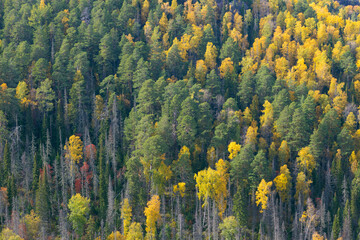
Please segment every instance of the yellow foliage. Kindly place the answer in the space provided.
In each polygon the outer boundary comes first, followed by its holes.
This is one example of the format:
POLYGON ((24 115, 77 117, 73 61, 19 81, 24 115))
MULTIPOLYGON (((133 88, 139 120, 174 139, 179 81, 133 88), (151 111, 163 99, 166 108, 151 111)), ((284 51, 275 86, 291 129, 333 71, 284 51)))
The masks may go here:
POLYGON ((26 214, 23 219, 23 220, 25 224, 27 236, 31 239, 37 239, 39 236, 41 220, 39 216, 32 210, 31 210, 30 214, 26 214))
POLYGON ((326 50, 322 51, 318 50, 315 53, 314 60, 313 58, 316 77, 318 78, 320 87, 321 86, 329 86, 332 78, 331 71, 330 73, 331 68, 329 60, 327 57, 327 55, 326 50))
POLYGON ((165 33, 167 31, 168 23, 168 19, 164 11, 162 15, 162 16, 159 22, 160 29, 162 33, 165 33))
POLYGON ((220 67, 219 68, 221 78, 224 78, 227 73, 232 73, 234 69, 233 62, 231 59, 232 58, 225 58, 222 62, 220 67))
POLYGON ((20 81, 17 86, 16 89, 16 97, 20 100, 24 98, 28 95, 29 91, 28 86, 25 81, 20 81))
POLYGON ((151 39, 152 28, 149 21, 146 21, 146 22, 143 29, 144 29, 144 33, 148 41, 149 40, 151 39))
POLYGON ((299 46, 297 50, 297 53, 298 59, 303 58, 307 66, 310 66, 311 62, 312 63, 314 55, 318 48, 317 47, 317 43, 315 39, 311 39, 309 38, 305 40, 304 44, 299 46))
POLYGON ((184 146, 183 146, 180 151, 178 156, 179 160, 183 155, 189 155, 190 157, 190 152, 188 147, 184 146))
POLYGON ((297 81, 299 85, 304 83, 308 84, 310 80, 307 71, 307 67, 305 63, 303 58, 299 58, 297 62, 297 65, 293 67, 295 72, 295 76, 297 81))
POLYGON ((179 46, 180 54, 184 61, 187 60, 187 53, 193 46, 191 44, 191 35, 187 34, 184 34, 181 38, 179 46))
POLYGON ((310 191, 310 189, 309 187, 312 182, 311 180, 306 181, 306 176, 303 172, 299 172, 301 173, 298 173, 296 184, 296 191, 295 198, 298 199, 301 193, 303 199, 307 199, 308 195, 310 191))
POLYGON ((317 37, 319 45, 323 45, 321 44, 327 43, 328 35, 327 33, 325 24, 321 23, 320 22, 317 33, 317 37))
POLYGON ((22 238, 11 230, 12 229, 7 228, 3 228, 0 234, 0 240, 25 240, 22 238))
POLYGON ((257 129, 258 131, 258 127, 249 126, 247 130, 246 139, 245 137, 245 141, 246 145, 248 143, 256 145, 257 141, 256 139, 258 134, 257 129))
POLYGON ((193 35, 190 41, 190 46, 191 44, 192 49, 197 49, 200 43, 203 36, 203 31, 201 27, 197 26, 194 24, 193 23, 192 28, 193 35))
POLYGON ((282 201, 284 202, 287 201, 290 195, 291 185, 291 177, 290 172, 286 164, 280 168, 280 173, 274 180, 274 182, 276 189, 280 196, 282 201))
POLYGON ((78 163, 82 159, 83 155, 83 143, 80 138, 81 137, 73 135, 71 136, 70 136, 69 140, 65 146, 64 147, 65 152, 65 157, 72 160, 73 162, 78 163))
POLYGON ((243 27, 243 22, 242 15, 240 15, 237 11, 234 16, 234 29, 235 29, 239 32, 241 32, 243 27))
POLYGON ((282 57, 275 60, 275 69, 276 75, 278 79, 285 79, 285 77, 289 68, 289 64, 287 60, 283 57, 282 57))
POLYGON ((2 83, 0 86, 2 91, 8 90, 6 89, 8 88, 6 83, 2 83))
POLYGON ((260 121, 262 126, 265 127, 270 127, 273 122, 273 109, 271 103, 269 101, 265 100, 265 103, 263 105, 264 109, 262 111, 263 115, 261 116, 260 117, 260 121))
POLYGON ((265 52, 266 48, 266 40, 267 38, 263 36, 264 37, 258 38, 256 38, 253 44, 253 46, 250 50, 250 54, 252 58, 253 58, 255 62, 259 62, 260 61, 262 56, 265 52))
POLYGON ((125 240, 126 238, 118 231, 114 232, 113 232, 105 239, 108 240, 116 240, 114 239, 119 240, 125 240))
POLYGON ((129 229, 128 236, 127 234, 126 240, 142 240, 143 238, 143 234, 141 224, 136 222, 134 222, 130 225, 129 229))
POLYGON ((345 127, 349 130, 351 134, 354 134, 356 129, 356 123, 357 125, 356 118, 353 112, 350 112, 348 115, 344 124, 344 128, 345 127))
POLYGON ((204 55, 205 61, 206 66, 210 69, 215 69, 216 65, 217 51, 216 46, 212 45, 214 44, 210 42, 208 42, 206 47, 206 51, 204 55))
POLYGON ((163 180, 167 181, 172 178, 173 172, 171 170, 171 166, 167 166, 164 162, 165 161, 161 161, 161 163, 157 171, 163 180))
POLYGON ((153 195, 147 204, 147 207, 145 207, 144 213, 146 217, 146 239, 151 240, 155 239, 156 227, 156 222, 158 222, 161 220, 160 211, 160 200, 158 195, 153 195))
POLYGON ((257 189, 256 194, 256 203, 258 207, 261 203, 261 206, 260 213, 267 209, 267 204, 269 195, 271 191, 272 182, 271 181, 267 183, 264 179, 262 179, 257 189))
POLYGON ((45 2, 46 1, 42 0, 40 1, 40 5, 39 8, 41 9, 45 8, 46 4, 45 6, 45 2))
POLYGON ((218 209, 220 218, 222 218, 224 212, 226 208, 227 196, 228 195, 227 186, 229 176, 228 171, 228 162, 221 159, 216 163, 216 170, 210 168, 200 171, 193 176, 196 181, 196 186, 198 190, 198 198, 204 201, 203 207, 208 205, 209 198, 215 200, 216 205, 218 209))
POLYGON ((196 63, 195 76, 197 80, 203 84, 205 81, 206 75, 208 70, 207 66, 204 61, 205 60, 198 60, 196 63))
POLYGON ((360 81, 358 80, 357 79, 354 83, 355 93, 355 95, 358 101, 360 101, 360 81))
POLYGON ((230 12, 226 12, 223 17, 222 24, 222 34, 225 34, 226 29, 227 30, 229 31, 231 29, 232 25, 232 13, 230 12))
POLYGON ((312 172, 316 165, 315 159, 311 153, 310 152, 310 147, 303 147, 298 153, 297 162, 300 170, 304 172, 307 172, 309 175, 310 176, 312 172))
POLYGON ((180 192, 178 193, 182 196, 180 197, 184 197, 186 188, 186 183, 184 182, 179 182, 178 184, 173 186, 173 192, 175 193, 180 192))
POLYGON ((358 169, 358 164, 359 166, 358 162, 357 157, 354 150, 353 152, 352 150, 351 156, 350 154, 349 160, 351 168, 351 172, 354 174, 356 173, 358 169))
POLYGON ((148 0, 144 0, 142 6, 141 13, 141 17, 143 22, 146 22, 146 20, 148 17, 149 10, 150 4, 148 0))
POLYGON ((345 91, 341 91, 338 96, 336 96, 333 100, 334 105, 334 109, 338 112, 339 115, 343 113, 347 104, 347 95, 345 91))
POLYGON ((287 164, 288 161, 290 157, 290 150, 289 148, 286 140, 283 140, 281 143, 281 144, 278 151, 279 158, 280 164, 287 164))
POLYGON ((319 234, 320 233, 314 232, 312 236, 312 240, 324 240, 324 237, 319 234))
POLYGON ((246 107, 246 108, 243 113, 243 118, 245 122, 246 125, 250 125, 253 119, 252 116, 251 112, 249 108, 250 107, 246 107))
POLYGON ((171 14, 174 15, 175 13, 176 8, 177 10, 178 5, 177 0, 172 0, 171 7, 171 14))
POLYGON ((241 147, 241 145, 236 143, 237 142, 231 142, 228 146, 229 155, 229 159, 231 159, 231 160, 237 156, 237 155, 240 151, 241 147))
POLYGON ((129 202, 128 198, 125 198, 122 203, 121 210, 121 218, 123 221, 123 227, 124 235, 126 238, 129 230, 129 229, 131 221, 132 215, 132 209, 129 203, 129 202))

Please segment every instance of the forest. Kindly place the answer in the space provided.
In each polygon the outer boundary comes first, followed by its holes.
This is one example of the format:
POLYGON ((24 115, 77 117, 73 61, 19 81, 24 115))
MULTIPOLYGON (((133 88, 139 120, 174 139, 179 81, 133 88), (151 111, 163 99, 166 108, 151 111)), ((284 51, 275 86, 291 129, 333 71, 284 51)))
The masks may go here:
POLYGON ((0 0, 0 240, 165 240, 169 239, 250 240, 341 240, 360 239, 360 5, 358 1, 306 0, 0 0))

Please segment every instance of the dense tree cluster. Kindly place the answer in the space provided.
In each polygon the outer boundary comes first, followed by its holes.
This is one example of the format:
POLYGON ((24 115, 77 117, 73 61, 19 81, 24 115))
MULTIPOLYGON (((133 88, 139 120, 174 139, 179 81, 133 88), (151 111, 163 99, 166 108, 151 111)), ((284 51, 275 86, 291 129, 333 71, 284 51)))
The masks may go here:
POLYGON ((186 0, 0 0, 0 173, 0 239, 256 239, 358 239, 360 232, 360 111, 360 8, 353 0, 350 5, 331 0, 246 0, 242 1, 186 0))

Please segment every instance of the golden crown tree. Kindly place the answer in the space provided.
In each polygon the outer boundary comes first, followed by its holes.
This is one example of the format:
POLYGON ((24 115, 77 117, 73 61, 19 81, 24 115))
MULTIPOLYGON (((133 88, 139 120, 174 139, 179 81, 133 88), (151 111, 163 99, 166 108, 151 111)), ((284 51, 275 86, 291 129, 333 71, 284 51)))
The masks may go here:
POLYGON ((129 203, 128 197, 127 199, 126 197, 123 201, 121 209, 121 218, 123 221, 123 234, 125 237, 126 238, 129 231, 129 228, 131 223, 132 213, 132 209, 129 203))
POLYGON ((158 195, 153 195, 145 208, 144 215, 145 213, 146 219, 146 238, 147 240, 151 240, 156 239, 155 232, 156 234, 156 222, 159 222, 161 218, 160 213, 160 200, 158 195))
POLYGON ((261 206, 260 213, 264 213, 262 212, 267 209, 267 206, 269 195, 271 192, 271 187, 273 183, 270 181, 271 182, 267 182, 263 179, 262 179, 257 189, 256 194, 256 203, 258 207, 261 203, 261 206))
POLYGON ((229 178, 228 169, 228 163, 221 158, 216 164, 216 170, 209 168, 201 171, 195 174, 194 178, 196 182, 196 186, 198 190, 198 198, 204 201, 203 207, 208 206, 210 199, 214 200, 218 209, 220 218, 222 218, 224 212, 226 208, 226 202, 227 204, 226 198, 228 193, 227 188, 228 176, 229 178))
POLYGON ((73 136, 70 136, 69 140, 65 146, 64 147, 65 152, 65 156, 67 159, 71 159, 74 163, 79 163, 79 162, 83 157, 83 143, 79 136, 71 135, 73 136))
POLYGON ((286 164, 280 168, 280 173, 274 180, 275 185, 276 189, 279 194, 282 201, 284 202, 288 200, 290 195, 291 186, 291 182, 292 178, 291 177, 290 172, 286 164))

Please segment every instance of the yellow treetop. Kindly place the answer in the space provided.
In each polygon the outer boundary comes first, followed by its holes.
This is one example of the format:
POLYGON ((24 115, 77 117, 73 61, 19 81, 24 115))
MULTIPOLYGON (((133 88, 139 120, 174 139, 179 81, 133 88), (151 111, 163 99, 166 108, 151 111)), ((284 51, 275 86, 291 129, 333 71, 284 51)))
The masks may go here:
POLYGON ((212 44, 214 43, 208 42, 206 47, 206 51, 204 55, 205 61, 206 66, 210 69, 215 69, 216 66, 217 50, 215 45, 212 44))
POLYGON ((353 112, 350 112, 348 115, 344 124, 344 128, 345 127, 349 130, 351 134, 354 134, 356 130, 356 118, 353 112))
POLYGON ((246 107, 246 108, 243 113, 243 118, 245 122, 246 125, 250 125, 253 119, 251 112, 249 108, 250 107, 246 107))
POLYGON ((37 102, 31 100, 29 96, 29 91, 27 83, 24 81, 20 81, 17 86, 16 89, 16 93, 15 97, 19 99, 21 104, 25 106, 31 105, 30 104, 34 106, 37 105, 37 102))
POLYGON ((8 89, 6 88, 8 88, 6 83, 2 83, 0 86, 1 90, 4 91, 8 89))
POLYGON ((199 60, 196 62, 196 66, 195 75, 196 78, 199 82, 204 83, 205 81, 206 75, 208 70, 207 66, 204 61, 205 60, 199 60))
POLYGON ((131 222, 132 214, 132 209, 129 203, 128 197, 127 199, 126 197, 123 201, 121 208, 121 218, 123 221, 123 233, 126 238, 127 236, 131 222))
POLYGON ((188 58, 188 51, 194 47, 191 44, 191 39, 192 39, 191 35, 187 34, 184 34, 181 38, 179 46, 180 54, 184 61, 186 61, 188 58))
POLYGON ((297 163, 299 167, 299 169, 303 171, 303 172, 307 172, 310 176, 315 166, 316 168, 316 164, 314 156, 310 153, 310 147, 304 147, 298 152, 297 163))
POLYGON ((298 173, 296 184, 296 191, 295 198, 298 199, 300 195, 300 193, 303 197, 303 199, 307 199, 308 195, 310 191, 310 184, 313 182, 310 180, 306 181, 306 176, 303 172, 299 172, 301 173, 298 173))
POLYGON ((264 109, 262 111, 263 115, 261 116, 260 117, 260 121, 262 126, 265 127, 270 127, 273 122, 273 108, 270 102, 266 100, 265 99, 265 103, 263 105, 264 109))
POLYGON ((232 73, 234 69, 233 62, 231 59, 232 58, 225 58, 222 62, 220 67, 219 68, 221 78, 224 78, 227 73, 232 73))
POLYGON ((31 210, 30 214, 26 214, 23 219, 23 221, 25 225, 27 236, 31 239, 36 239, 39 237, 41 220, 39 216, 33 211, 35 210, 31 210))
POLYGON ((329 86, 332 78, 331 72, 331 68, 329 60, 327 56, 327 54, 326 50, 322 51, 318 50, 315 53, 314 60, 313 58, 315 69, 316 77, 318 78, 320 87, 321 86, 329 86))
POLYGON ((196 181, 196 186, 198 190, 198 197, 204 201, 203 207, 208 205, 209 198, 215 200, 216 205, 218 209, 220 218, 221 218, 226 208, 226 200, 228 192, 227 189, 227 185, 229 176, 228 171, 228 162, 221 159, 216 163, 216 170, 209 168, 198 172, 198 174, 195 174, 194 178, 196 181))
POLYGON ((234 16, 234 29, 235 29, 240 32, 242 31, 243 23, 242 15, 240 15, 237 11, 234 16))
POLYGON ((237 142, 231 142, 228 146, 229 155, 229 159, 231 159, 231 160, 237 156, 237 155, 240 151, 241 147, 241 145, 236 143, 237 142))
POLYGON ((173 186, 173 192, 175 193, 180 192, 178 193, 182 196, 180 197, 184 197, 186 188, 186 183, 184 182, 179 182, 178 184, 173 186))
POLYGON ((163 12, 162 16, 159 22, 160 29, 162 33, 165 33, 167 31, 168 23, 168 19, 165 12, 163 12))
POLYGON ((290 150, 289 148, 286 140, 283 140, 281 143, 281 144, 278 151, 279 159, 280 162, 283 166, 283 164, 287 164, 288 161, 290 157, 290 150))
POLYGON ((299 85, 303 84, 307 84, 311 83, 310 79, 309 78, 307 70, 307 66, 303 58, 299 58, 297 62, 297 65, 293 67, 294 71, 295 71, 295 75, 297 82, 299 85))
POLYGON ((126 238, 118 231, 114 232, 113 232, 105 239, 108 240, 116 240, 114 239, 119 240, 125 240, 126 238))
POLYGON ((324 237, 319 234, 320 233, 314 232, 312 236, 312 240, 324 240, 324 237))
POLYGON ((190 156, 190 152, 188 147, 184 146, 180 149, 180 151, 178 156, 179 160, 183 155, 186 155, 190 156))
POLYGON ((258 127, 254 126, 249 126, 247 130, 245 141, 246 145, 248 143, 254 144, 254 146, 257 142, 257 138, 258 132, 257 133, 258 127))
POLYGON ((134 222, 130 225, 129 229, 128 236, 127 234, 126 240, 142 240, 143 238, 143 230, 141 224, 136 222, 134 222))
POLYGON ((0 233, 0 239, 3 240, 25 240, 22 238, 10 229, 8 228, 3 228, 1 232, 0 233))
POLYGON ((283 57, 282 57, 275 60, 275 67, 276 77, 279 79, 285 79, 286 76, 289 68, 289 62, 283 57))
POLYGON ((143 22, 146 22, 148 16, 150 3, 149 2, 148 0, 144 0, 142 6, 141 13, 141 17, 143 22))
POLYGON ((161 217, 160 212, 160 200, 158 195, 153 195, 147 204, 147 207, 145 207, 144 213, 146 217, 146 239, 151 240, 155 240, 156 226, 156 222, 160 221, 161 217))
POLYGON ((79 136, 72 135, 67 143, 64 147, 65 151, 66 151, 65 156, 67 158, 72 160, 73 162, 78 163, 83 157, 83 143, 81 140, 79 136))
POLYGON ((171 7, 171 9, 170 10, 172 15, 176 14, 175 13, 176 8, 177 10, 178 5, 177 0, 172 0, 171 7))
POLYGON ((39 8, 41 9, 45 8, 46 4, 45 6, 45 2, 46 1, 42 0, 40 2, 39 8))
POLYGON ((349 160, 351 168, 351 171, 354 175, 357 172, 358 168, 358 162, 357 157, 354 150, 353 152, 352 150, 351 156, 350 154, 349 160))
POLYGON ((194 24, 192 26, 192 35, 193 35, 190 42, 191 46, 193 49, 197 49, 200 43, 203 36, 203 31, 202 27, 198 26, 194 24))
MULTIPOLYGON (((342 114, 347 104, 347 94, 343 89, 345 83, 343 82, 339 84, 336 84, 336 93, 334 98, 333 99, 333 104, 334 108, 338 113, 339 115, 342 114)), ((336 83, 336 80, 335 81, 336 83)))
POLYGON ((274 180, 274 182, 276 189, 280 196, 282 201, 284 202, 288 200, 290 194, 291 186, 291 177, 290 172, 286 164, 280 168, 280 173, 274 180))
POLYGON ((165 161, 162 161, 159 168, 158 167, 158 172, 162 177, 166 181, 167 181, 172 177, 173 173, 171 170, 171 166, 167 166, 164 162, 165 161))
POLYGON ((270 181, 271 182, 267 182, 263 179, 262 179, 257 189, 256 194, 256 203, 258 207, 261 203, 261 206, 260 213, 267 209, 267 204, 269 195, 271 191, 271 187, 273 183, 270 181))
POLYGON ((28 95, 29 91, 28 86, 25 81, 20 81, 17 86, 16 89, 16 97, 20 100, 24 98, 28 95))
POLYGON ((222 24, 222 33, 224 34, 226 30, 230 30, 232 26, 232 13, 229 11, 225 13, 223 17, 222 24))

